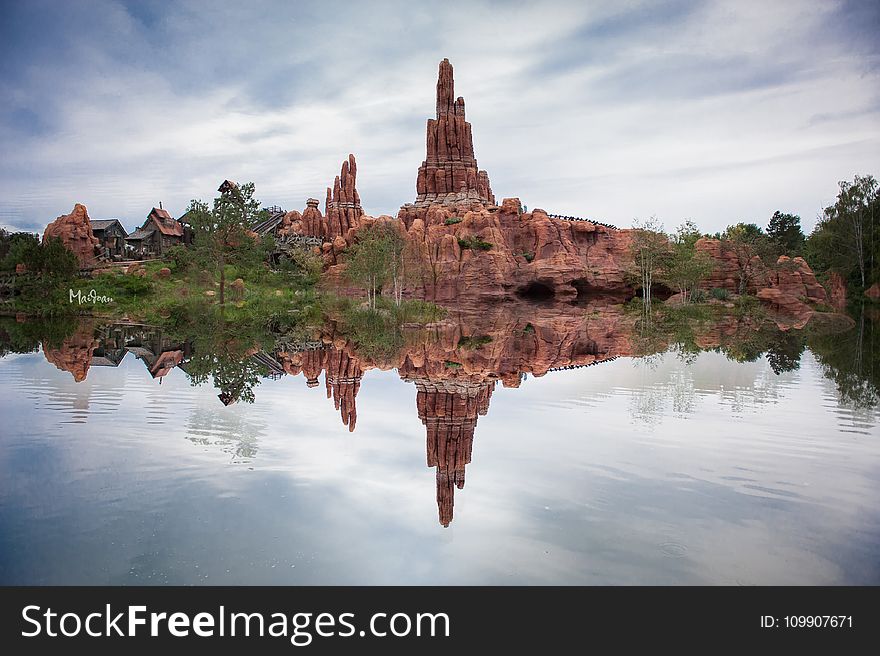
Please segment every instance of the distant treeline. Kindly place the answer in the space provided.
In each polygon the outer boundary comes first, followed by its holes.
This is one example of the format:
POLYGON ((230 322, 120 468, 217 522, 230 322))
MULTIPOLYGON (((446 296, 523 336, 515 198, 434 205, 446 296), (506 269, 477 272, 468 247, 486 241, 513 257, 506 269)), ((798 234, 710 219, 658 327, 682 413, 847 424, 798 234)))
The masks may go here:
POLYGON ((851 292, 859 295, 874 284, 880 282, 880 193, 876 179, 872 175, 862 176, 856 175, 853 181, 840 181, 836 202, 825 209, 813 231, 806 237, 802 231, 799 216, 776 211, 764 230, 752 223, 740 223, 712 236, 721 239, 734 239, 751 243, 756 253, 766 260, 775 259, 780 255, 803 256, 820 279, 835 271, 843 278, 851 292))

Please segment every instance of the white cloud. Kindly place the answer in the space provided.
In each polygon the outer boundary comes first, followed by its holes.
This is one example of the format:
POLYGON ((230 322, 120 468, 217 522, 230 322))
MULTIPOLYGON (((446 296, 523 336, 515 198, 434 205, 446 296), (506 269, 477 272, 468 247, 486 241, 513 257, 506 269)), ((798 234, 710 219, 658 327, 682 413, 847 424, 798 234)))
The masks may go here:
POLYGON ((447 55, 456 68, 456 92, 466 97, 479 163, 488 170, 497 197, 520 196, 527 205, 629 225, 632 218, 656 214, 671 226, 689 216, 708 232, 740 219, 764 223, 776 208, 800 213, 808 229, 820 209, 834 199, 837 180, 880 170, 880 107, 873 53, 857 49, 834 24, 835 3, 674 3, 667 5, 584 6, 580 3, 433 5, 344 5, 337 12, 314 5, 262 4, 205 11, 200 5, 175 5, 151 22, 109 1, 95 16, 91 33, 57 39, 57 46, 26 61, 3 87, 13 109, 34 113, 45 129, 25 130, 18 114, 0 114, 4 161, 0 163, 0 223, 38 228, 82 201, 94 217, 119 216, 133 228, 158 201, 181 213, 190 197, 210 198, 222 178, 253 180, 263 201, 301 209, 307 196, 321 197, 349 151, 358 155, 360 193, 368 213, 395 213, 398 206, 413 199, 415 172, 424 155, 424 120, 432 114, 437 61, 447 55))

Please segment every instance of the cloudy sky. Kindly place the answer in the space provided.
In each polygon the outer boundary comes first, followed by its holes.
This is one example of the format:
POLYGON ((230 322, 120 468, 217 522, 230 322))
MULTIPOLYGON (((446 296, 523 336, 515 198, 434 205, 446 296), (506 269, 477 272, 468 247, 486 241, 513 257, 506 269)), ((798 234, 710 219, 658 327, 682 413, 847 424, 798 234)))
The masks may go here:
POLYGON ((0 0, 0 225, 36 231, 77 202, 86 203, 93 218, 118 217, 131 229, 160 201, 177 216, 191 198, 210 199, 221 179, 253 180, 262 202, 300 210, 309 196, 321 197, 349 151, 359 158, 359 191, 368 214, 394 213, 401 204, 414 199, 416 170, 424 156, 424 120, 432 114, 438 61, 447 56, 455 66, 456 94, 465 96, 479 164, 488 171, 496 197, 519 196, 527 206, 596 218, 623 226, 655 214, 670 228, 690 217, 708 232, 743 219, 764 224, 775 209, 799 213, 809 230, 821 208, 834 200, 838 180, 880 171, 880 10, 874 0, 799 2, 457 2, 167 2, 148 0, 0 0))

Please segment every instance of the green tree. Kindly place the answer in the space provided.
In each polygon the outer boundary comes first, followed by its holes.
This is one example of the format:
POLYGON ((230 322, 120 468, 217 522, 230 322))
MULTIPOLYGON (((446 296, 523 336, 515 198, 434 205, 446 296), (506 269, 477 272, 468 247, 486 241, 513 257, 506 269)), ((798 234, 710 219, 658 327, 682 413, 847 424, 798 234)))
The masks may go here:
POLYGON ((29 273, 33 274, 45 280, 62 281, 68 280, 74 276, 80 267, 75 255, 57 238, 49 238, 44 243, 40 242, 36 235, 25 233, 16 233, 11 236, 9 248, 3 263, 3 269, 14 270, 17 264, 24 264, 29 273))
POLYGON ((835 204, 826 208, 823 215, 808 239, 805 250, 811 266, 820 271, 835 270, 850 281, 851 285, 863 290, 880 277, 878 266, 880 262, 880 221, 877 216, 880 212, 880 194, 877 181, 871 176, 856 175, 853 182, 843 181, 839 182, 839 192, 835 204))
POLYGON ((653 216, 645 221, 634 221, 634 227, 630 248, 637 280, 642 290, 643 307, 646 314, 650 314, 651 306, 651 293, 655 278, 662 275, 670 249, 669 239, 663 231, 663 225, 653 216))
POLYGON ((775 211, 769 222, 766 232, 768 238, 775 250, 776 255, 785 255, 794 256, 801 255, 804 247, 805 237, 800 224, 801 218, 796 215, 775 211))
POLYGON ((696 250, 695 245, 701 234, 692 221, 687 221, 678 228, 672 240, 671 251, 662 275, 664 281, 673 288, 677 289, 684 302, 688 302, 692 292, 713 270, 713 259, 705 253, 696 250))
POLYGON ((193 247, 196 253, 196 257, 213 265, 219 272, 220 293, 219 300, 221 307, 225 304, 226 264, 240 263, 252 266, 261 256, 265 258, 264 247, 259 244, 264 240, 258 240, 249 233, 249 229, 257 220, 260 210, 260 202, 254 198, 255 185, 249 182, 242 185, 232 185, 213 200, 213 208, 209 209, 206 203, 196 200, 191 201, 188 211, 194 234, 193 247))
POLYGON ((395 303, 400 304, 405 270, 406 241, 397 226, 383 222, 377 222, 359 231, 357 237, 357 242, 347 249, 346 262, 346 275, 353 283, 367 290, 367 300, 370 308, 375 310, 377 297, 390 280, 394 286, 395 303))

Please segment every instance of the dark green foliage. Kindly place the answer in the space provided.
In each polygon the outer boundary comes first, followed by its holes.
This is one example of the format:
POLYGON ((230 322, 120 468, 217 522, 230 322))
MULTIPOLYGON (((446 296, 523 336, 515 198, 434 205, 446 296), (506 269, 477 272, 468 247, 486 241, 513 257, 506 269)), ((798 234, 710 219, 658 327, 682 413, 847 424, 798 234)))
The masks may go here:
POLYGON ((858 311, 855 317, 855 326, 844 333, 834 331, 824 332, 814 329, 808 324, 808 346, 816 356, 826 377, 834 381, 841 398, 845 404, 858 408, 872 408, 880 405, 880 331, 876 322, 871 320, 868 311, 858 311))
POLYGON ((787 255, 792 257, 801 255, 804 247, 805 237, 800 224, 801 218, 796 215, 776 211, 770 219, 766 232, 768 238, 774 248, 776 255, 787 255))
POLYGON ((71 279, 79 269, 78 259, 58 238, 51 238, 41 244, 36 235, 25 233, 16 233, 10 237, 7 253, 3 261, 3 270, 14 271, 17 264, 24 264, 30 274, 57 281, 71 279))
POLYGON ((704 302, 708 299, 708 295, 705 290, 698 288, 689 293, 689 298, 690 302, 695 303, 700 303, 704 302))
POLYGON ((310 250, 295 248, 289 251, 286 257, 282 257, 279 263, 278 269, 283 272, 295 274, 302 277, 303 281, 310 285, 316 283, 320 277, 323 264, 321 256, 314 253, 310 250))
POLYGON ((248 232, 259 216, 260 204, 254 197, 254 183, 245 183, 225 191, 215 199, 211 209, 203 202, 194 199, 189 205, 188 214, 194 234, 192 261, 220 275, 219 300, 221 305, 225 303, 226 265, 232 264, 246 270, 261 266, 274 244, 252 238, 248 232))
POLYGON ((815 272, 823 274, 833 270, 840 274, 847 282, 850 289, 858 295, 874 283, 880 281, 880 191, 876 180, 871 176, 857 176, 852 183, 845 181, 839 182, 839 192, 835 204, 826 208, 822 218, 806 241, 804 251, 806 259, 815 272))
POLYGON ((485 241, 477 236, 470 236, 458 239, 458 244, 461 249, 466 249, 481 250, 488 251, 494 246, 490 243, 485 241))
POLYGON ((451 218, 447 218, 444 222, 444 225, 454 225, 462 222, 462 217, 449 217, 451 218))
POLYGON ((731 298, 731 294, 727 289, 723 288, 713 288, 710 293, 712 298, 721 301, 727 301, 731 298))
POLYGON ((20 322, 11 317, 0 317, 0 357, 9 353, 28 353, 36 351, 42 345, 47 348, 56 348, 60 346, 64 339, 73 334, 77 327, 77 319, 69 315, 50 318, 44 317, 39 320, 29 320, 20 322))

